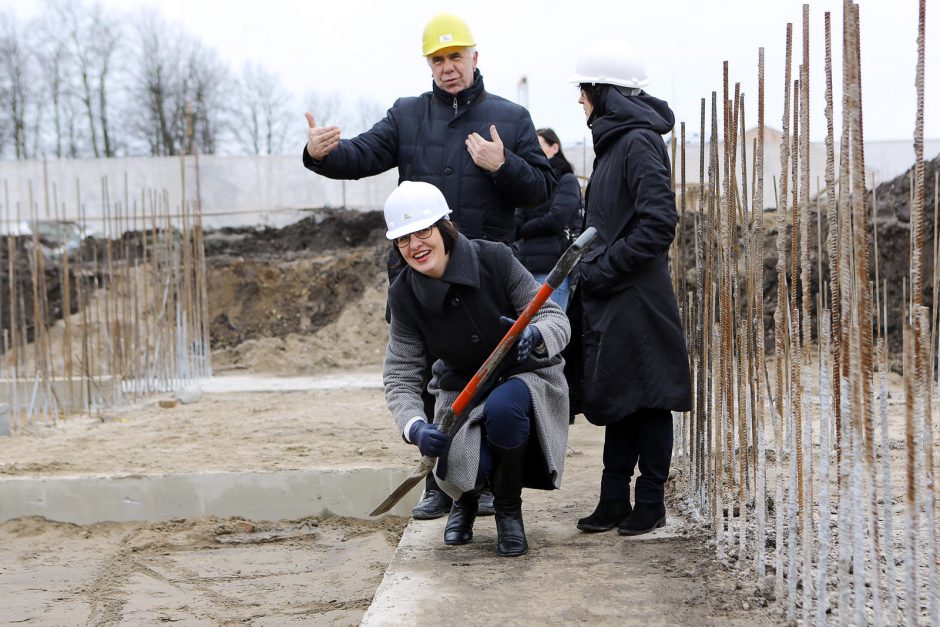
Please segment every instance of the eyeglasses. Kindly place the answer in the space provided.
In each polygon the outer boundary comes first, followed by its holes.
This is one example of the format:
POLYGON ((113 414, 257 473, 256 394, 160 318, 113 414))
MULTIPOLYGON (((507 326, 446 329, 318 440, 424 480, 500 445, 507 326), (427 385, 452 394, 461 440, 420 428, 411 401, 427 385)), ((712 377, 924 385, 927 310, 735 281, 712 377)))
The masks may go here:
POLYGON ((410 243, 412 235, 417 237, 418 239, 425 240, 431 236, 434 227, 433 225, 423 229, 404 235, 398 237, 394 239, 395 244, 400 248, 406 248, 410 243))

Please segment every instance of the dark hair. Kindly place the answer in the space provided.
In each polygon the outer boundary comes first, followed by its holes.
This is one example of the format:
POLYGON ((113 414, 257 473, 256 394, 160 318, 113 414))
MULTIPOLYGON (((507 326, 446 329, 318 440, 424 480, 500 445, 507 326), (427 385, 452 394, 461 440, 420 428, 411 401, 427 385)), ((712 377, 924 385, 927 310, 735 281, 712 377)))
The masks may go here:
POLYGON ((603 116, 606 112, 606 95, 609 85, 603 84, 581 83, 580 88, 582 92, 592 105, 593 110, 587 124, 590 126, 596 118, 603 116))
POLYGON ((536 131, 537 135, 543 138, 550 146, 554 145, 558 145, 558 151, 552 159, 552 161, 556 159, 560 161, 563 170, 567 170, 569 172, 573 172, 574 168, 564 155, 562 146, 560 140, 555 131, 552 128, 546 127, 545 128, 541 128, 536 131))
MULTIPOLYGON (((446 218, 441 218, 431 226, 438 227, 442 238, 445 253, 449 254, 453 248, 459 236, 459 231, 457 227, 453 222, 446 218)), ((392 249, 398 254, 398 262, 394 267, 396 268, 401 267, 404 262, 404 258, 400 249, 394 241, 391 241, 392 249)))

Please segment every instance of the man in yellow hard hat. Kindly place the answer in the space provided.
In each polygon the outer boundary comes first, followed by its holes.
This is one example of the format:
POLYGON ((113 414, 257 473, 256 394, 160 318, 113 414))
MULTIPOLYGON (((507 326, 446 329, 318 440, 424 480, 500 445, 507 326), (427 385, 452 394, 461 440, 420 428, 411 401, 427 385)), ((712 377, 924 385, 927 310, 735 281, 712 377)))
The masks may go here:
MULTIPOLYGON (((341 139, 338 126, 319 127, 313 114, 306 112, 309 129, 308 140, 303 152, 303 165, 316 173, 334 179, 358 179, 398 168, 400 181, 424 181, 441 189, 452 212, 451 219, 465 236, 472 239, 480 238, 510 244, 514 238, 514 208, 538 204, 548 200, 555 184, 555 177, 538 141, 530 115, 524 107, 486 91, 477 64, 476 42, 466 22, 453 14, 441 13, 432 18, 424 28, 422 51, 433 77, 432 90, 415 97, 399 98, 383 118, 369 130, 353 138, 341 139)), ((447 513, 452 503, 429 476, 424 497, 412 512, 415 518, 439 518, 447 513)), ((480 504, 480 514, 492 514, 492 495, 485 492, 480 504)), ((390 256, 390 279, 398 273, 391 268, 398 259, 390 256)), ((428 415, 433 418, 433 399, 427 398, 428 415)))
POLYGON ((530 115, 524 107, 486 91, 477 64, 478 54, 474 37, 464 19, 443 12, 430 20, 423 32, 423 52, 433 77, 432 90, 416 97, 400 98, 373 128, 351 139, 341 139, 338 126, 319 127, 313 114, 306 113, 310 134, 302 156, 306 168, 332 179, 359 179, 398 167, 400 180, 427 181, 441 189, 454 213, 452 219, 466 236, 510 243, 514 233, 514 209, 547 201, 554 184, 554 175, 540 147, 530 115))

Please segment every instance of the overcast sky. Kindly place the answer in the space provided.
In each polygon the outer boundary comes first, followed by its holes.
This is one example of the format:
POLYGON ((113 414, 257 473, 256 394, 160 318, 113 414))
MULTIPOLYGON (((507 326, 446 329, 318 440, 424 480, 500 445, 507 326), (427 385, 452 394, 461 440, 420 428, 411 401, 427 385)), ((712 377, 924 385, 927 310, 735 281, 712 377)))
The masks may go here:
MULTIPOLYGON (((489 91, 517 101, 519 78, 528 77, 528 105, 536 126, 553 126, 566 144, 588 136, 575 87, 566 82, 583 47, 598 36, 619 36, 630 41, 644 55, 651 80, 648 92, 668 101, 690 136, 698 133, 700 99, 722 89, 722 61, 730 61, 731 81, 740 81, 745 95, 748 127, 757 123, 757 48, 765 47, 766 124, 779 129, 783 107, 785 30, 787 21, 794 23, 794 77, 802 58, 802 2, 787 0, 660 1, 596 0, 589 2, 545 0, 482 0, 461 2, 328 0, 102 0, 103 5, 126 11, 151 5, 214 48, 237 70, 246 61, 258 62, 281 77, 286 87, 301 97, 310 91, 370 97, 387 109, 398 96, 415 95, 431 88, 430 71, 421 56, 422 26, 438 11, 448 10, 466 18, 478 43, 479 65, 489 91)), ((917 0, 861 0, 864 129, 867 140, 912 140, 915 118, 917 0)), ((842 2, 829 0, 810 4, 811 134, 813 141, 825 138, 823 12, 831 10, 837 99, 840 95, 842 2)), ((926 138, 940 137, 940 14, 927 12, 926 138)), ((25 18, 37 13, 40 0, 0 0, 0 6, 25 18)), ((306 125, 302 110, 297 110, 297 144, 303 145, 306 125)))

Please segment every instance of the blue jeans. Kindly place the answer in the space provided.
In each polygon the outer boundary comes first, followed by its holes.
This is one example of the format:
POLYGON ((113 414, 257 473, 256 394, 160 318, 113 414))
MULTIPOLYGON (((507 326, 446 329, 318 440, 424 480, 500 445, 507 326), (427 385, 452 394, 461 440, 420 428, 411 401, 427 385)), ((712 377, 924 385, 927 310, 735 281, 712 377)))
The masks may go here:
POLYGON ((528 387, 520 379, 509 379, 494 389, 485 401, 484 408, 480 456, 478 475, 478 482, 488 475, 492 468, 492 456, 487 443, 506 449, 516 448, 526 441, 531 429, 531 422, 534 417, 534 409, 528 387))
MULTIPOLYGON (((567 307, 568 300, 570 295, 569 278, 566 276, 562 283, 552 293, 550 297, 555 302, 565 311, 567 307)), ((544 283, 549 273, 537 273, 532 275, 540 284, 544 283)))

